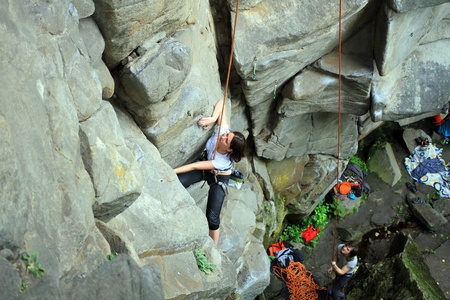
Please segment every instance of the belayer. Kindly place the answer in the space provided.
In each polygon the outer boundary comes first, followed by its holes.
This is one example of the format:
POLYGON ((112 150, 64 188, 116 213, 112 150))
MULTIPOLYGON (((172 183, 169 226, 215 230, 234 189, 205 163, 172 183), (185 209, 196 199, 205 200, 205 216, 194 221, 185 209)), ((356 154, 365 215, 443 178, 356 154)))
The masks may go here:
POLYGON ((206 216, 209 228, 209 235, 217 245, 219 240, 220 232, 220 213, 224 199, 227 194, 227 187, 233 167, 232 162, 239 162, 244 155, 245 145, 245 138, 243 134, 239 132, 230 132, 226 116, 226 109, 224 106, 224 102, 221 98, 215 105, 212 116, 200 119, 197 123, 200 126, 207 128, 218 120, 219 125, 216 129, 214 134, 209 139, 206 144, 207 160, 199 161, 194 162, 174 169, 182 185, 186 188, 193 184, 203 180, 207 181, 210 188, 208 194, 208 198, 206 210, 206 216))
POLYGON ((330 292, 331 296, 331 299, 337 300, 344 296, 344 288, 347 284, 350 279, 353 275, 358 264, 358 260, 357 256, 358 252, 358 248, 357 244, 350 242, 346 242, 348 243, 338 245, 336 250, 333 256, 330 268, 328 269, 328 273, 336 272, 336 278, 330 292))

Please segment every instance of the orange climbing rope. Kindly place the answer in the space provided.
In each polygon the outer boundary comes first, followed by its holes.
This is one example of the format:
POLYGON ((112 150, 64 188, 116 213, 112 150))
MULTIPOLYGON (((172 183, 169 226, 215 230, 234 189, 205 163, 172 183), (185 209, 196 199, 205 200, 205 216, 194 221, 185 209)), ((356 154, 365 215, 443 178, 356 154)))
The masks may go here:
MULTIPOLYGON (((337 173, 336 182, 339 183, 340 171, 339 173, 340 153, 340 143, 341 121, 341 63, 342 41, 342 37, 341 33, 342 29, 342 0, 339 0, 339 56, 338 60, 339 68, 339 77, 338 82, 339 80, 338 95, 338 136, 337 159, 337 173)), ((334 200, 336 201, 335 205, 336 209, 335 214, 335 219, 333 239, 332 256, 333 257, 336 245, 337 220, 339 200, 335 196, 334 200)), ((328 275, 328 281, 327 285, 329 291, 329 277, 328 275)), ((328 292, 326 298, 328 300, 328 292)))
POLYGON ((216 154, 218 145, 219 143, 220 133, 223 115, 224 110, 225 106, 225 102, 227 94, 228 87, 230 74, 231 70, 233 55, 235 37, 237 21, 239 6, 239 0, 237 0, 235 18, 233 34, 232 40, 230 57, 228 69, 227 77, 224 96, 223 101, 223 105, 222 110, 220 116, 218 131, 218 135, 216 143, 216 145, 213 158, 214 159, 216 154))
POLYGON ((292 261, 287 268, 283 268, 279 266, 274 266, 273 269, 274 274, 285 281, 290 293, 290 300, 314 300, 318 298, 317 290, 324 290, 327 288, 323 288, 316 284, 312 276, 312 274, 305 269, 304 265, 299 262, 292 261))

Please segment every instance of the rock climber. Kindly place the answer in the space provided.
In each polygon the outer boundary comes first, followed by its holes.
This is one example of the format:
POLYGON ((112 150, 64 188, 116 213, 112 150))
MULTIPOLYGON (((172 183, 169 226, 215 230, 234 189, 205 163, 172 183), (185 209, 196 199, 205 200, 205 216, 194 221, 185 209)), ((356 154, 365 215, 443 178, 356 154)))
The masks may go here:
POLYGON ((353 275, 358 262, 357 254, 358 254, 358 245, 352 242, 347 242, 347 243, 338 245, 332 259, 331 266, 328 270, 329 275, 334 271, 336 272, 336 278, 333 285, 331 292, 330 290, 331 299, 337 300, 344 296, 344 288, 347 284, 350 279, 353 275), (338 261, 341 266, 340 268, 338 265, 338 261))
POLYGON ((245 138, 243 134, 239 132, 230 132, 226 116, 226 110, 224 106, 224 102, 221 98, 215 105, 212 116, 200 119, 197 124, 205 129, 219 120, 220 132, 220 136, 218 140, 218 126, 212 137, 210 137, 206 144, 207 160, 198 161, 173 169, 177 174, 180 181, 185 188, 199 181, 206 180, 210 186, 206 211, 206 215, 209 228, 209 235, 217 246, 220 234, 220 214, 223 202, 227 192, 228 181, 232 172, 232 162, 239 162, 244 155, 245 145, 245 138), (218 141, 217 151, 215 153, 217 141, 218 141))

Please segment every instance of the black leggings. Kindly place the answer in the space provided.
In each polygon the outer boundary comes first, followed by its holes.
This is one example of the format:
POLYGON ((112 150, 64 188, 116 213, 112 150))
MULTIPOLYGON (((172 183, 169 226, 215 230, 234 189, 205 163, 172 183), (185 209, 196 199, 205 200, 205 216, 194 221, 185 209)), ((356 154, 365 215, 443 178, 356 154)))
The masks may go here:
POLYGON ((224 189, 223 185, 227 186, 230 175, 216 175, 217 183, 213 174, 209 171, 198 170, 194 170, 185 173, 177 174, 180 181, 185 188, 189 187, 189 186, 202 180, 206 180, 210 186, 208 194, 208 199, 206 211, 206 215, 208 224, 210 230, 215 230, 219 229, 220 221, 220 214, 224 199, 226 195, 226 186, 224 189))
POLYGON ((350 275, 337 275, 334 283, 332 287, 332 290, 331 299, 338 300, 340 299, 340 290, 347 285, 348 281, 350 280, 352 276, 350 275))

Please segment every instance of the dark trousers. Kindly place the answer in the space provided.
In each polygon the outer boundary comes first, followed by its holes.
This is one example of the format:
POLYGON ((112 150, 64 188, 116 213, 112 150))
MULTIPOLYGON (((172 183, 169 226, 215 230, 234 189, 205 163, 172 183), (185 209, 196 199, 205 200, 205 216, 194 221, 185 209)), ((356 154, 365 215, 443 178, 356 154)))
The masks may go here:
POLYGON ((335 300, 339 300, 340 298, 340 290, 347 285, 348 281, 350 280, 351 276, 345 275, 335 275, 337 276, 333 285, 332 290, 331 299, 335 300))
POLYGON ((207 181, 210 187, 208 194, 208 199, 206 211, 206 215, 208 224, 210 230, 215 230, 219 229, 220 225, 220 214, 224 199, 226 195, 226 188, 230 175, 219 175, 215 176, 209 171, 198 170, 194 170, 189 172, 178 174, 178 177, 183 186, 186 188, 193 184, 203 180, 207 181))

